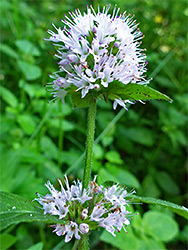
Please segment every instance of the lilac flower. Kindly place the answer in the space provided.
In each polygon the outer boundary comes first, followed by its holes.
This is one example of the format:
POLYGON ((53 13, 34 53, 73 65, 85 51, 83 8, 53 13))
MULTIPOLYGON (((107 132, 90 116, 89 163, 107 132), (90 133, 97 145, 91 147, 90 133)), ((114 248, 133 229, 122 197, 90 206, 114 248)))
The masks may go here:
MULTIPOLYGON (((110 87, 108 86, 116 80, 124 84, 133 83, 144 84, 148 83, 143 76, 146 71, 146 56, 141 52, 145 50, 139 48, 140 44, 139 41, 143 36, 134 19, 125 13, 119 14, 120 9, 115 6, 110 15, 110 5, 107 5, 95 12, 92 6, 87 7, 87 12, 82 14, 78 9, 73 12, 69 12, 69 16, 65 15, 65 19, 61 20, 64 26, 58 29, 53 23, 55 31, 49 30, 50 38, 45 40, 54 42, 54 45, 60 47, 57 51, 56 57, 60 59, 59 64, 59 71, 50 76, 55 79, 52 84, 48 83, 49 90, 53 95, 54 99, 60 98, 64 104, 64 99, 71 87, 76 91, 81 91, 81 97, 84 98, 90 91, 97 91, 110 87)), ((133 103, 128 100, 123 100, 118 96, 114 100, 114 110, 118 104, 126 109, 126 103, 133 103)))
POLYGON ((86 233, 90 232, 89 231, 89 225, 85 223, 81 223, 79 226, 80 231, 85 234, 86 233))
POLYGON ((116 231, 119 232, 123 228, 126 232, 125 227, 130 224, 129 218, 130 212, 126 210, 130 202, 127 198, 129 195, 125 189, 116 184, 111 187, 104 188, 102 185, 98 186, 96 182, 96 176, 90 183, 86 189, 83 189, 82 181, 74 181, 72 185, 70 185, 67 177, 65 174, 65 187, 62 183, 60 179, 58 179, 61 189, 61 191, 56 190, 49 180, 46 185, 50 193, 43 196, 37 193, 38 198, 33 199, 38 201, 44 211, 44 214, 49 214, 52 216, 58 216, 59 222, 61 223, 51 226, 55 229, 53 231, 59 236, 65 236, 65 242, 69 242, 74 237, 79 240, 82 234, 85 234, 94 229, 100 227, 104 228, 114 236, 116 231))

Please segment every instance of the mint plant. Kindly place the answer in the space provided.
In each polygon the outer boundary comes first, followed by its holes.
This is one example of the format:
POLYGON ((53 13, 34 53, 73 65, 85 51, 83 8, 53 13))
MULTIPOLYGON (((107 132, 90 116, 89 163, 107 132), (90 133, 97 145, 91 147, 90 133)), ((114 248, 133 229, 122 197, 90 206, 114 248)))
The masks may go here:
POLYGON ((41 212, 38 208, 34 208, 27 204, 19 197, 10 194, 2 193, 2 197, 1 203, 3 212, 2 217, 2 228, 21 222, 41 221, 52 224, 53 230, 58 236, 65 236, 65 243, 69 242, 74 236, 77 240, 73 248, 85 249, 89 249, 88 236, 90 231, 102 227, 116 237, 115 232, 120 232, 122 228, 126 231, 125 226, 129 225, 132 215, 127 209, 130 203, 131 198, 144 202, 164 206, 187 218, 188 213, 186 208, 167 202, 145 197, 138 197, 128 192, 117 183, 107 187, 96 184, 96 176, 92 182, 91 179, 94 136, 97 100, 104 99, 105 101, 112 100, 114 109, 119 105, 127 110, 127 104, 133 104, 138 101, 142 103, 147 100, 160 99, 171 102, 172 100, 167 96, 147 86, 150 81, 146 79, 145 75, 147 65, 146 56, 140 48, 140 41, 143 36, 136 23, 131 16, 125 13, 119 13, 120 9, 115 6, 110 15, 110 4, 95 12, 92 6, 87 6, 87 12, 83 14, 78 10, 72 12, 62 20, 64 27, 58 28, 53 24, 55 31, 47 30, 51 37, 45 40, 52 41, 57 48, 58 46, 56 57, 60 59, 58 63, 59 67, 58 71, 50 75, 54 82, 46 84, 47 88, 53 96, 53 100, 61 99, 62 103, 65 103, 66 96, 70 95, 72 100, 73 106, 79 108, 88 107, 87 131, 86 137, 85 162, 83 180, 75 182, 70 186, 66 175, 65 178, 65 188, 60 179, 59 182, 61 189, 59 192, 48 180, 46 186, 51 193, 44 196, 37 194, 38 198, 33 199, 40 204, 41 212), (20 215, 14 219, 14 214, 20 215))

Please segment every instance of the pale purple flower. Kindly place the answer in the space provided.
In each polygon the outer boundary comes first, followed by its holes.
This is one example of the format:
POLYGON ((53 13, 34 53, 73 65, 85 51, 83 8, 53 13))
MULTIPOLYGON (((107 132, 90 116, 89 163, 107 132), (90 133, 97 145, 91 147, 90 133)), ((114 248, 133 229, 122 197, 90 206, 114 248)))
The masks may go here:
MULTIPOLYGON (((123 188, 121 188, 119 184, 116 184, 111 187, 104 187, 96 183, 96 175, 85 190, 82 183, 80 180, 74 181, 71 186, 66 175, 64 181, 65 185, 63 185, 60 179, 58 179, 61 189, 61 191, 56 190, 52 184, 48 180, 46 186, 51 193, 44 196, 37 193, 38 198, 33 199, 38 201, 44 211, 44 214, 49 214, 52 216, 58 216, 59 222, 58 224, 51 226, 55 229, 53 231, 59 236, 65 236, 65 242, 69 242, 74 237, 79 240, 82 234, 87 234, 91 230, 100 227, 104 228, 114 236, 116 236, 115 231, 119 232, 123 228, 126 232, 125 227, 131 223, 128 218, 131 214, 126 209, 129 205, 130 200, 126 200, 129 193, 123 188)), ((135 192, 136 191, 132 191, 131 194, 135 192)))
MULTIPOLYGON (((82 14, 78 9, 73 12, 69 12, 69 16, 65 14, 65 19, 61 20, 64 26, 62 28, 58 28, 53 24, 55 31, 49 30, 50 38, 45 40, 54 42, 59 48, 57 51, 56 57, 60 59, 59 66, 59 72, 54 74, 55 84, 49 83, 50 90, 55 99, 60 98, 64 104, 64 99, 69 90, 69 86, 74 86, 76 91, 81 91, 81 97, 83 98, 91 91, 98 91, 108 87, 116 79, 124 84, 133 83, 144 84, 148 83, 143 76, 146 71, 146 56, 141 52, 145 50, 139 48, 140 44, 139 40, 142 39, 143 36, 136 23, 135 20, 124 12, 119 14, 120 9, 115 6, 110 15, 110 5, 107 5, 95 12, 92 6, 87 7, 87 12, 82 14), (65 79, 65 83, 58 85, 59 79, 61 83, 63 78, 65 79)), ((123 100, 117 97, 114 103, 114 110, 118 104, 126 109, 126 103, 133 103, 128 100, 123 100)))
POLYGON ((80 231, 84 234, 89 232, 89 225, 85 223, 81 223, 79 226, 80 231))
POLYGON ((88 209, 83 209, 83 212, 82 210, 81 215, 82 219, 86 219, 88 216, 88 209))
MULTIPOLYGON (((61 224, 56 224, 55 229, 53 232, 54 232, 59 236, 61 236, 65 234, 66 232, 65 225, 61 224)), ((54 227, 53 225, 52 227, 54 227)))
POLYGON ((74 234, 75 238, 79 240, 80 238, 79 231, 77 223, 70 221, 71 222, 67 225, 65 225, 65 234, 66 232, 65 241, 66 243, 70 241, 72 238, 74 234))
POLYGON ((104 209, 106 208, 102 205, 96 205, 93 209, 93 210, 90 216, 90 220, 92 221, 96 221, 98 222, 102 220, 104 218, 100 218, 104 215, 105 212, 106 214, 107 209, 104 209))

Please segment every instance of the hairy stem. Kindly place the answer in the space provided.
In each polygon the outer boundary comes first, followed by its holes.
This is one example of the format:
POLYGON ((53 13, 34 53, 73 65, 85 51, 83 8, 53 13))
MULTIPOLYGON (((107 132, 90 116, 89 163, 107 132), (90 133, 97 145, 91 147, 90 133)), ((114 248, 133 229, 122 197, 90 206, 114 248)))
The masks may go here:
POLYGON ((78 250, 88 250, 89 249, 88 238, 87 234, 84 234, 79 241, 78 250))
POLYGON ((83 188, 87 188, 88 185, 90 180, 91 171, 93 154, 94 135, 95 127, 96 109, 96 100, 94 99, 92 99, 88 111, 87 127, 86 140, 85 160, 85 164, 83 180, 83 188))

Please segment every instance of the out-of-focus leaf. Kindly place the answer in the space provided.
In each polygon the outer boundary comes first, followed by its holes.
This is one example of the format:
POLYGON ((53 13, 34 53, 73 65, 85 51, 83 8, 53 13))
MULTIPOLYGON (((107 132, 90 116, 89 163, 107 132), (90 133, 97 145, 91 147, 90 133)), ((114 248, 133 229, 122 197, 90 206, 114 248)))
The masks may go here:
POLYGON ((109 151, 105 154, 105 158, 111 163, 118 164, 122 164, 123 162, 123 161, 120 156, 118 152, 116 151, 109 151))
POLYGON ((5 234, 0 234, 0 249, 5 250, 10 248, 17 240, 18 239, 14 236, 9 234, 3 233, 5 234))
POLYGON ((134 197, 134 200, 139 201, 146 203, 155 205, 159 205, 167 208, 181 216, 187 219, 188 219, 188 208, 187 208, 183 206, 178 205, 171 202, 166 201, 158 199, 157 199, 150 197, 144 197, 133 195, 130 196, 134 197))
POLYGON ((58 166, 57 164, 56 164, 52 161, 49 160, 47 161, 43 164, 43 166, 40 171, 40 175, 44 178, 42 179, 50 179, 51 182, 55 182, 57 180, 57 176, 59 178, 63 178, 63 174, 61 170, 58 166))
POLYGON ((160 187, 166 192, 173 195, 177 195, 181 192, 180 191, 178 186, 169 174, 165 172, 161 171, 159 171, 155 176, 155 178, 160 187))
POLYGON ((169 80, 169 78, 161 76, 156 76, 155 79, 155 81, 159 83, 161 86, 169 88, 174 88, 172 89, 177 88, 173 83, 173 82, 169 80))
POLYGON ((13 49, 9 46, 5 44, 2 44, 1 42, 0 47, 0 51, 6 54, 6 55, 11 57, 15 59, 18 59, 18 55, 15 51, 14 49, 13 49))
POLYGON ((125 139, 126 141, 126 138, 130 139, 130 140, 149 147, 153 145, 154 141, 154 139, 152 131, 148 129, 140 127, 128 128, 124 129, 123 127, 120 127, 120 131, 122 135, 126 137, 125 139))
POLYGON ((16 97, 11 91, 6 88, 2 86, 0 86, 0 95, 4 101, 12 107, 16 107, 18 103, 18 101, 16 97))
POLYGON ((179 231, 177 222, 174 219, 167 215, 163 213, 156 211, 149 211, 144 214, 142 224, 144 228, 148 235, 150 235, 155 239, 161 240, 162 241, 167 242, 171 240, 177 235, 179 231))
POLYGON ((39 78, 40 76, 41 78, 42 73, 41 69, 37 66, 21 60, 19 60, 17 61, 19 68, 20 66, 20 69, 24 75, 27 81, 28 80, 35 80, 39 78))
POLYGON ((159 240, 153 240, 155 239, 145 237, 143 241, 140 241, 140 246, 139 250, 166 250, 166 248, 164 244, 164 243, 159 240))
POLYGON ((188 244, 188 225, 185 225, 183 229, 180 233, 180 238, 183 242, 187 242, 188 244))
POLYGON ((17 118, 17 120, 20 126, 25 132, 26 134, 30 135, 34 132, 36 125, 34 121, 30 115, 22 114, 24 115, 19 115, 17 118))
POLYGON ((125 170, 119 167, 109 164, 105 164, 105 168, 101 168, 98 173, 98 180, 99 184, 101 184, 107 181, 117 182, 121 184, 121 185, 125 185, 129 187, 139 188, 140 184, 136 177, 128 171, 125 170))
POLYGON ((103 149, 99 144, 95 144, 93 150, 94 154, 94 158, 97 159, 102 159, 104 154, 104 150, 103 149))
POLYGON ((36 244, 35 244, 27 249, 28 250, 42 250, 43 248, 43 244, 44 243, 40 242, 36 244))
POLYGON ((101 168, 100 169, 98 172, 97 182, 99 185, 102 184, 107 181, 117 182, 117 181, 113 174, 109 173, 109 171, 105 170, 107 169, 101 168))
POLYGON ((17 40, 15 43, 16 45, 20 50, 21 51, 25 54, 29 54, 35 56, 40 56, 41 53, 40 52, 38 48, 33 44, 30 41, 26 40, 17 40))
POLYGON ((47 136, 43 136, 41 142, 41 149, 44 153, 44 154, 50 158, 55 159, 57 159, 58 150, 56 146, 52 140, 48 137, 47 136))
POLYGON ((116 248, 123 250, 138 250, 139 248, 139 239, 131 233, 130 228, 130 227, 126 230, 128 230, 128 234, 126 234, 124 230, 121 230, 121 232, 116 234, 116 237, 112 236, 110 233, 105 230, 100 237, 101 240, 109 244, 110 244, 116 248))
POLYGON ((45 161, 46 158, 43 155, 38 152, 35 152, 25 149, 21 151, 20 156, 22 162, 25 163, 29 163, 33 162, 31 163, 35 164, 46 162, 45 161))
POLYGON ((160 196, 161 192, 159 188, 156 184, 154 179, 153 176, 150 175, 146 175, 144 179, 141 186, 141 193, 139 194, 144 195, 149 197, 158 198, 160 196))
POLYGON ((22 197, 17 195, 4 192, 0 192, 0 228, 1 230, 13 224, 17 224, 23 222, 31 222, 38 221, 46 223, 63 223, 63 221, 58 219, 57 217, 46 214, 47 215, 43 215, 43 210, 40 209, 35 207, 32 204, 22 197))
POLYGON ((126 170, 121 167, 120 167, 110 164, 106 163, 105 166, 108 172, 114 176, 115 180, 121 184, 129 187, 138 188, 140 187, 140 184, 137 178, 130 172, 126 170))

